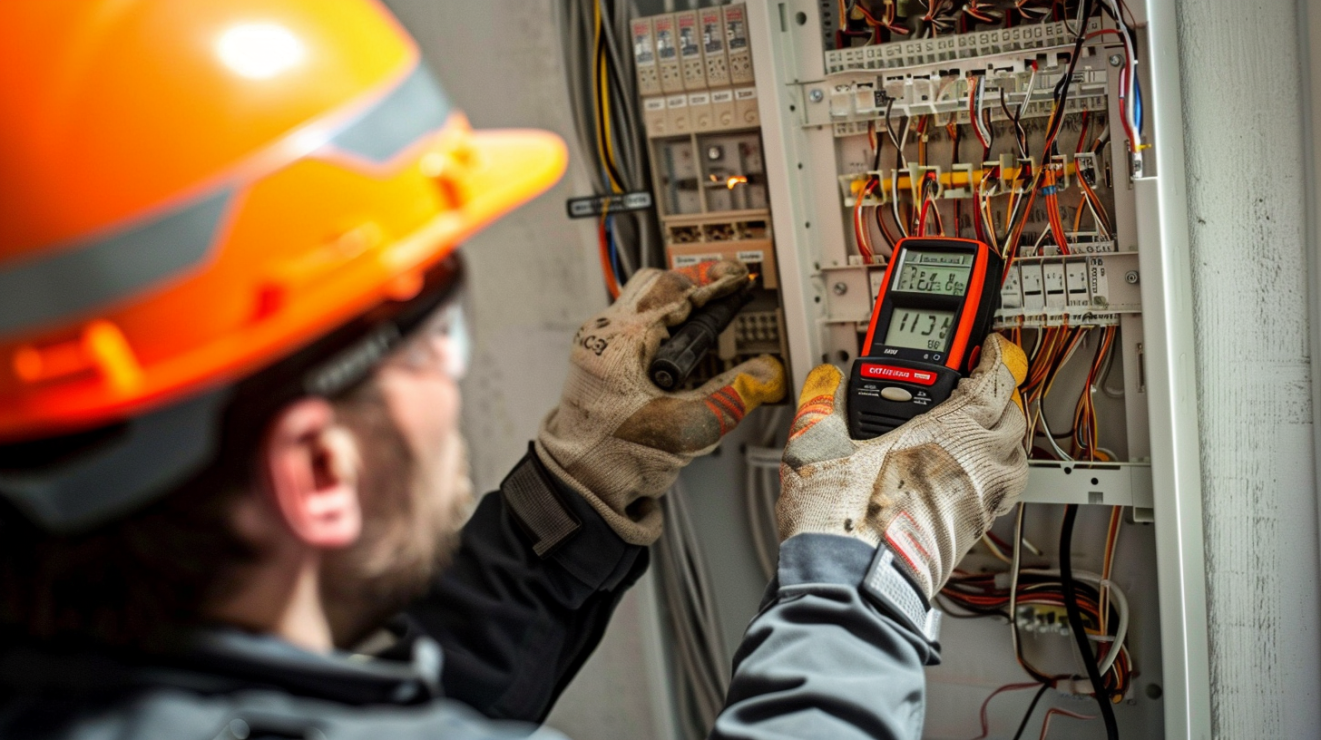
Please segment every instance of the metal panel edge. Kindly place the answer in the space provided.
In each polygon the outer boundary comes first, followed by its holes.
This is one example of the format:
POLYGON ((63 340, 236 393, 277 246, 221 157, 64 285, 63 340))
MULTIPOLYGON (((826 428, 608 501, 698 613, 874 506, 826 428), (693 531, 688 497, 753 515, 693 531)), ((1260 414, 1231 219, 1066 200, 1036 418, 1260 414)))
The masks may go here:
MULTIPOLYGON (((756 77, 764 156, 772 214, 777 262, 781 268, 781 295, 789 347, 807 348, 807 351, 790 351, 790 389, 800 386, 821 357, 821 339, 817 323, 822 315, 821 290, 816 278, 810 230, 804 225, 810 222, 814 208, 809 190, 801 185, 801 171, 792 163, 803 162, 804 136, 792 106, 801 111, 802 101, 797 98, 801 91, 792 75, 799 61, 792 34, 781 27, 793 3, 752 0, 747 3, 749 34, 756 77)), ((795 393, 789 399, 791 403, 797 401, 795 393)))
POLYGON ((1147 388, 1149 393, 1153 484, 1166 706, 1166 737, 1211 740, 1210 674, 1202 508, 1199 419, 1197 413, 1191 258, 1188 229, 1178 30, 1174 3, 1146 0, 1150 45, 1151 102, 1157 176, 1136 181, 1137 202, 1155 207, 1140 207, 1137 214, 1142 271, 1147 388))
POLYGON ((1144 463, 1048 463, 1034 462, 1031 467, 1027 486, 1020 499, 1023 503, 1122 506, 1150 509, 1153 505, 1151 474, 1151 465, 1144 463))

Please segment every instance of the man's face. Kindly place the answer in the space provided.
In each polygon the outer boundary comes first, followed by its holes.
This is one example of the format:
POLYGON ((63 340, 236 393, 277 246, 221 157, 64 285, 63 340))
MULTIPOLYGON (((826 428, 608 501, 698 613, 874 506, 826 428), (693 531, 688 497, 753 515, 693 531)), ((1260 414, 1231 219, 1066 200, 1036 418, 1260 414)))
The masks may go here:
POLYGON ((421 592, 457 546, 458 532, 474 507, 465 444, 458 428, 461 395, 446 354, 453 351, 445 338, 424 333, 412 339, 382 363, 369 386, 336 403, 338 417, 354 436, 361 455, 358 491, 363 509, 363 532, 357 544, 327 555, 323 590, 338 644, 349 644, 364 636, 421 592))

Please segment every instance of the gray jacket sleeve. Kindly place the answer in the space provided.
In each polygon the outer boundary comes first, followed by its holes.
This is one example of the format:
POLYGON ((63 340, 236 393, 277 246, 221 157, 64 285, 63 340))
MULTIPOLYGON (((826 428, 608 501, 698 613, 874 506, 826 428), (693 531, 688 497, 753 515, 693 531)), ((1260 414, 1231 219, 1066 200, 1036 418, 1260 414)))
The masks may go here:
POLYGON ((924 666, 938 661, 937 646, 926 636, 935 633, 929 618, 925 625, 913 625, 914 589, 900 595, 909 599, 908 610, 894 606, 896 590, 910 585, 892 580, 900 577, 880 551, 850 537, 802 533, 782 543, 777 578, 771 582, 761 611, 750 624, 735 660, 735 669, 726 705, 712 732, 711 739, 782 740, 804 738, 916 740, 921 736, 925 695, 924 666))

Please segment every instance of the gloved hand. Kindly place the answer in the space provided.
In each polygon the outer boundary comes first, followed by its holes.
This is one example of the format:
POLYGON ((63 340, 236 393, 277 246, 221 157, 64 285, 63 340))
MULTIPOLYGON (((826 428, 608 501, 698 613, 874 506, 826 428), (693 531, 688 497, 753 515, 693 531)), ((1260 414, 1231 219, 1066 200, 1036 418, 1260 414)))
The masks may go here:
POLYGON ((943 586, 958 561, 987 530, 995 518, 1009 510, 1026 485, 1028 470, 1023 445, 1025 418, 1017 388, 1026 375, 1027 361, 1021 349, 997 334, 986 339, 977 369, 959 383, 948 400, 881 437, 858 442, 850 438, 847 420, 847 382, 838 369, 829 365, 817 367, 807 377, 781 464, 782 491, 775 511, 781 540, 806 532, 851 536, 875 546, 884 540, 929 600, 943 586))
POLYGON ((683 322, 692 310, 739 288, 748 278, 747 268, 737 261, 707 262, 679 270, 644 269, 633 275, 614 304, 582 326, 573 340, 570 371, 560 405, 543 420, 535 448, 542 463, 563 481, 583 495, 621 537, 630 544, 651 545, 661 534, 662 514, 657 499, 674 483, 680 469, 694 458, 707 453, 752 410, 763 403, 779 401, 785 395, 784 367, 775 359, 766 355, 745 362, 692 391, 668 393, 657 388, 647 376, 648 365, 671 327, 683 322))

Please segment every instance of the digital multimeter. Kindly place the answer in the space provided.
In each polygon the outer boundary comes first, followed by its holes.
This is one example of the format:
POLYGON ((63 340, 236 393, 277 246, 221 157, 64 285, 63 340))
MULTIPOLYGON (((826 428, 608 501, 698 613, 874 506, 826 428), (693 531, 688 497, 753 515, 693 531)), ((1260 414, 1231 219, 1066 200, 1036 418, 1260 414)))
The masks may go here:
POLYGON ((990 330, 999 305, 1002 262, 984 243, 967 239, 911 237, 897 242, 878 294, 862 352, 853 365, 848 393, 850 434, 855 439, 870 439, 892 430, 947 398, 961 378, 976 365, 981 345, 990 330))

